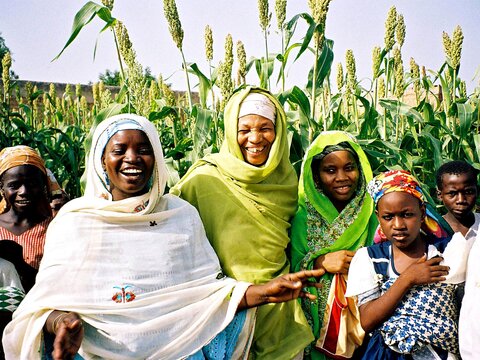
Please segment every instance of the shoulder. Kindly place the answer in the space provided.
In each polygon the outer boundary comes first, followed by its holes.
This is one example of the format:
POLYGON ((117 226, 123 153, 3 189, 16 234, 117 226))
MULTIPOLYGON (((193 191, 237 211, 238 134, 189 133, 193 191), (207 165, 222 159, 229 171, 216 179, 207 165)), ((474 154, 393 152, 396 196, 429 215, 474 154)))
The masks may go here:
POLYGON ((166 203, 166 208, 159 210, 163 211, 167 210, 168 211, 174 211, 178 213, 177 216, 178 219, 193 217, 194 219, 198 219, 198 221, 201 221, 198 211, 195 207, 185 200, 175 195, 171 194, 167 194, 162 197, 166 203))
POLYGON ((369 255, 367 246, 357 250, 349 268, 346 297, 355 296, 377 287, 376 275, 371 257, 369 255))
POLYGON ((387 241, 380 243, 371 245, 365 248, 368 253, 368 256, 373 259, 390 258, 390 253, 391 243, 388 241, 387 241))

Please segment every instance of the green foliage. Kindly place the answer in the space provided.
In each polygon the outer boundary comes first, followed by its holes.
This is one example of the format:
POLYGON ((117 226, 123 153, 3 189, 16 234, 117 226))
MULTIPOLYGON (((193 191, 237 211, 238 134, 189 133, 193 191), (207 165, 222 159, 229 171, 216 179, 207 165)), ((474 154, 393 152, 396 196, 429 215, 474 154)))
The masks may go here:
POLYGON ((112 86, 120 86, 122 81, 122 79, 120 71, 116 70, 110 71, 112 70, 107 69, 106 68, 105 73, 100 73, 99 76, 99 80, 103 82, 105 85, 112 86))
MULTIPOLYGON (((298 173, 305 152, 312 140, 323 130, 343 130, 353 133, 366 152, 375 173, 391 169, 407 169, 418 177, 432 199, 435 188, 435 171, 443 162, 454 159, 467 160, 480 170, 480 87, 468 96, 463 82, 458 76, 463 36, 458 26, 452 37, 442 35, 447 58, 438 71, 425 70, 411 59, 409 71, 404 71, 400 50, 405 38, 405 21, 393 6, 388 13, 383 47, 374 47, 372 59, 372 79, 356 80, 354 52, 348 52, 345 66, 338 64, 337 78, 338 90, 333 94, 330 84, 334 42, 327 38, 325 26, 330 0, 310 1, 313 14, 297 14, 287 21, 280 16, 282 47, 279 53, 268 52, 267 38, 271 15, 265 2, 259 0, 265 55, 258 57, 253 56, 247 64, 241 59, 242 74, 255 72, 260 86, 269 88, 271 76, 276 76, 282 90, 277 96, 287 114, 291 161, 298 173), (285 89, 286 70, 301 58, 314 56, 306 82, 285 89), (299 22, 306 23, 305 33, 297 34, 299 22)), ((161 77, 157 81, 135 61, 135 55, 126 30, 120 21, 111 16, 111 8, 88 1, 75 16, 70 37, 57 57, 73 42, 79 33, 93 18, 98 17, 106 23, 101 32, 115 28, 123 30, 116 36, 113 32, 121 71, 107 71, 99 76, 103 84, 122 85, 114 100, 101 84, 94 84, 94 104, 88 105, 81 95, 63 94, 58 97, 53 87, 48 94, 30 88, 27 97, 16 96, 19 92, 15 82, 10 83, 2 99, 17 98, 18 106, 13 108, 10 101, 3 100, 0 107, 1 128, 0 146, 26 144, 38 149, 62 184, 73 197, 80 195, 80 179, 86 149, 90 146, 91 128, 109 116, 124 112, 144 113, 158 128, 170 176, 169 186, 173 185, 188 169, 192 163, 208 153, 219 151, 223 137, 223 105, 232 92, 233 40, 227 35, 224 58, 218 67, 210 66, 214 48, 207 48, 208 70, 202 70, 197 63, 186 63, 182 48, 183 32, 174 0, 165 0, 166 14, 173 30, 172 36, 181 52, 181 65, 186 74, 188 92, 182 94, 174 93, 161 77), (189 73, 196 80, 197 97, 195 101, 190 94, 189 73), (128 57, 127 66, 132 68, 124 72, 121 56, 128 57), (131 56, 119 55, 127 50, 131 56)), ((276 6, 284 8, 286 3, 278 1, 276 6)))

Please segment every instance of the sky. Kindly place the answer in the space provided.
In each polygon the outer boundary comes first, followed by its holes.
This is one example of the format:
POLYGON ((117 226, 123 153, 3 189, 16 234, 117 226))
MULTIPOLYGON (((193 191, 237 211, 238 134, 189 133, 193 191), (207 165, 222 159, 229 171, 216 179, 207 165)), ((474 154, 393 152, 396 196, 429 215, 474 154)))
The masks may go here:
MULTIPOLYGON (((327 19, 326 36, 334 41, 334 59, 331 81, 335 83, 337 62, 345 63, 345 51, 352 48, 356 61, 357 77, 366 88, 371 77, 371 56, 374 45, 383 47, 385 22, 389 8, 395 5, 398 13, 403 14, 406 25, 406 39, 402 51, 405 70, 409 69, 409 61, 412 56, 419 65, 437 71, 445 60, 442 42, 442 32, 446 31, 451 36, 456 25, 460 25, 463 29, 464 39, 461 66, 459 76, 466 81, 469 93, 479 84, 480 60, 480 0, 332 0, 327 19)), ((98 75, 108 69, 119 69, 112 34, 108 31, 99 34, 103 24, 97 18, 81 31, 77 38, 56 61, 51 61, 63 47, 70 35, 74 16, 87 1, 83 0, 0 0, 0 31, 12 53, 14 61, 12 67, 22 80, 83 84, 98 81, 98 75), (97 48, 95 60, 93 54, 96 42, 97 48)), ((232 34, 234 44, 239 40, 244 43, 248 58, 264 56, 264 38, 258 20, 257 0, 176 0, 184 33, 183 49, 187 62, 195 62, 204 73, 208 74, 208 64, 205 58, 204 31, 206 24, 212 28, 214 40, 214 66, 224 57, 224 41, 227 34, 232 34)), ((163 0, 115 0, 112 15, 123 21, 127 28, 139 61, 145 67, 149 67, 154 76, 161 74, 178 91, 186 88, 185 77, 181 70, 181 56, 168 31, 168 26, 163 13, 163 0)), ((313 55, 305 54, 295 64, 292 57, 287 68, 287 88, 296 85, 302 88, 306 85, 308 72, 313 63, 313 55)), ((275 0, 270 0, 270 10, 273 14, 268 41, 269 52, 280 53, 281 45, 274 10, 275 0)), ((308 0, 287 0, 287 20, 300 13, 308 12, 308 0)), ((300 22, 292 41, 300 42, 306 31, 306 23, 300 22)), ((247 78, 248 83, 258 84, 258 77, 252 72, 247 78)), ((279 90, 276 80, 272 80, 272 90, 279 90)), ((192 87, 197 82, 191 77, 192 87)))

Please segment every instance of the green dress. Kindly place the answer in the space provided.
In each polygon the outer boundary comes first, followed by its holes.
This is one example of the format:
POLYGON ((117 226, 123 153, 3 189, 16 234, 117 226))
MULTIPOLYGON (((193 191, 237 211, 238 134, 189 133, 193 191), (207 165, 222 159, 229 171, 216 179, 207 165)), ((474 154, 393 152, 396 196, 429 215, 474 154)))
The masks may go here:
MULTIPOLYGON (((216 252, 226 275, 236 279, 257 284, 265 283, 278 276, 290 272, 290 264, 287 257, 286 249, 290 241, 288 236, 289 222, 296 212, 298 181, 294 170, 289 161, 289 151, 286 130, 286 117, 282 107, 274 97, 263 89, 247 87, 234 94, 228 103, 225 112, 225 139, 219 153, 207 156, 193 165, 171 192, 185 199, 197 208, 204 224, 207 236, 216 252), (240 103, 251 92, 261 92, 270 98, 276 107, 275 137, 267 162, 260 167, 252 166, 244 161, 237 139, 237 128, 240 103)), ((291 301, 286 303, 264 305, 258 308, 256 325, 250 357, 265 360, 291 359, 301 352, 314 339, 299 302, 291 301)))
MULTIPOLYGON (((366 155, 352 136, 347 133, 339 131, 327 131, 320 134, 313 142, 309 148, 303 160, 299 186, 299 203, 297 212, 292 222, 291 239, 291 258, 293 271, 299 271, 305 269, 312 269, 316 258, 327 253, 343 250, 354 250, 371 244, 378 223, 374 213, 374 203, 366 191, 366 185, 372 177, 372 172, 366 155), (323 151, 327 146, 339 144, 346 141, 357 155, 360 163, 361 174, 357 191, 352 199, 340 214, 327 196, 316 188, 313 177, 311 167, 313 157, 323 151)), ((319 289, 312 287, 308 291, 318 296, 316 301, 301 300, 303 309, 316 339, 318 340, 333 275, 327 272, 320 281, 324 286, 319 289)), ((324 359, 328 357, 315 350, 312 346, 307 348, 305 355, 307 359, 324 359)))

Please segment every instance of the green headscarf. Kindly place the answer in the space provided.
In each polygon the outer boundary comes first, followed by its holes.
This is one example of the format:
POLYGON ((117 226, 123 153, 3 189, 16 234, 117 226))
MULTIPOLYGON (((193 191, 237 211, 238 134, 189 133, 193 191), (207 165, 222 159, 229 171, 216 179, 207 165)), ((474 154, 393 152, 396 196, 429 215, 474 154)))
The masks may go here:
MULTIPOLYGON (((292 222, 291 240, 292 250, 291 258, 293 270, 312 269, 316 258, 327 253, 343 250, 354 250, 372 243, 377 223, 374 211, 373 201, 366 191, 366 185, 372 177, 371 167, 365 154, 352 136, 347 133, 339 131, 327 131, 321 133, 310 146, 303 160, 299 186, 299 203, 297 212, 292 222), (358 157, 361 173, 356 193, 340 214, 328 197, 321 191, 317 189, 312 172, 312 161, 315 156, 322 153, 327 146, 337 145, 344 142, 350 147, 349 151, 354 151, 358 157)), ((317 296, 317 301, 302 300, 302 306, 313 331, 315 338, 319 337, 326 304, 333 274, 326 273, 320 280, 323 284, 321 290, 310 286, 309 291, 317 296)), ((312 349, 310 357, 314 359, 326 359, 324 355, 312 349)), ((334 146, 331 150, 341 150, 334 146)))
MULTIPOLYGON (((289 243, 288 230, 290 226, 289 220, 295 213, 297 202, 297 177, 290 162, 286 128, 286 117, 282 107, 275 97, 265 90, 258 88, 247 87, 235 93, 226 105, 224 118, 225 128, 225 139, 219 153, 206 156, 195 164, 171 191, 189 202, 197 208, 204 224, 207 235, 220 260, 224 273, 233 278, 258 284, 266 282, 290 271, 290 265, 285 251, 289 243), (275 132, 276 136, 271 148, 268 159, 264 165, 256 167, 245 162, 237 140, 238 118, 240 104, 250 92, 258 92, 264 94, 275 104, 276 110, 275 132)), ((252 349, 252 355, 256 358, 264 360, 275 359, 291 359, 313 340, 313 336, 298 302, 293 301, 281 304, 270 304, 259 307, 252 349)))

